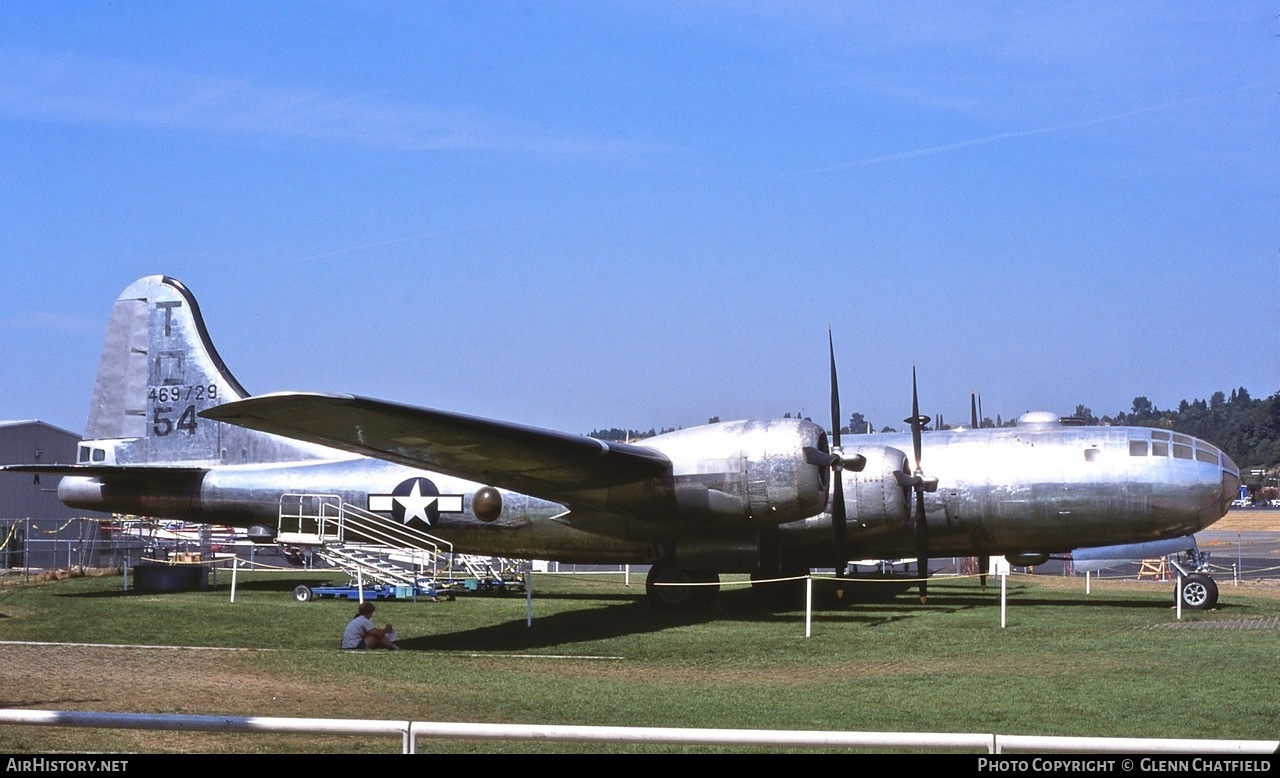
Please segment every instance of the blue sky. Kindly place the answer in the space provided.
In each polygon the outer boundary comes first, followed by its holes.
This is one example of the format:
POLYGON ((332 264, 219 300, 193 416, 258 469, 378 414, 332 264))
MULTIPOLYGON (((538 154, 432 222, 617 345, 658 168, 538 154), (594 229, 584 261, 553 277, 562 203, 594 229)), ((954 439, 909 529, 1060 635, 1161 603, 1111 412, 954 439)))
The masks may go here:
POLYGON ((859 410, 879 427, 909 415, 911 366, 919 369, 922 412, 962 423, 974 388, 988 416, 1089 406, 1099 416, 1128 410, 1138 394, 1163 407, 1243 386, 1260 398, 1280 390, 1280 13, 1274 3, 446 2, 320 2, 8 3, 0 33, 0 279, 0 419, 39 418, 78 432, 83 426, 110 303, 134 278, 160 272, 180 279, 196 294, 221 355, 249 391, 336 390, 577 432, 612 426, 642 429, 799 412, 827 421, 827 326, 834 331, 844 414, 859 410))

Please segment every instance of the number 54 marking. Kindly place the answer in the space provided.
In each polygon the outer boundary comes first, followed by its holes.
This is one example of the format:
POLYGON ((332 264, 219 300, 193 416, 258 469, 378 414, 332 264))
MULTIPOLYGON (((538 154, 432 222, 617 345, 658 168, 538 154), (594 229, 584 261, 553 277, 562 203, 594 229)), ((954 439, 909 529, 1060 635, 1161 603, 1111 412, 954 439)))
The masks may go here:
POLYGON ((187 405, 175 423, 171 415, 175 410, 171 407, 156 406, 153 410, 153 431, 156 436, 163 437, 169 435, 176 429, 185 431, 189 434, 195 434, 197 423, 197 417, 194 405, 187 405))

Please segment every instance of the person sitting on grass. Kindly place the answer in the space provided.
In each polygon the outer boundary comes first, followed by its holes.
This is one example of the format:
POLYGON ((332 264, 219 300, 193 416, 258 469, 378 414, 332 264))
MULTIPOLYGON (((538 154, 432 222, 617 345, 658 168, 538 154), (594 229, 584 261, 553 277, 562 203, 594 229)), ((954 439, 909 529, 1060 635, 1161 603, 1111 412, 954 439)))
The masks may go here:
POLYGON ((346 627, 340 645, 342 649, 369 650, 380 648, 391 650, 400 650, 394 642, 395 632, 390 622, 382 628, 377 628, 371 618, 375 610, 373 602, 365 601, 359 607, 357 613, 346 627))

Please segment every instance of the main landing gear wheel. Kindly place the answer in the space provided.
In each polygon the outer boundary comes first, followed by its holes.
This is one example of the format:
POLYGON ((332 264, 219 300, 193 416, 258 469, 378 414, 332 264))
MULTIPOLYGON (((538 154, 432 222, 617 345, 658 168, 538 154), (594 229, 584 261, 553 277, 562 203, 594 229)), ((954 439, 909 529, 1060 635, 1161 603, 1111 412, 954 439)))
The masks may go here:
POLYGON ((293 598, 298 602, 309 602, 313 597, 313 592, 307 585, 298 585, 293 592, 293 598))
POLYGON ((752 573, 750 577, 752 591, 762 600, 771 604, 794 604, 802 602, 806 585, 804 578, 809 573, 807 569, 795 569, 768 573, 760 571, 752 573))
POLYGON ((1182 580, 1179 596, 1183 607, 1196 610, 1208 610, 1214 608, 1218 599, 1218 589, 1215 581, 1207 575, 1196 573, 1188 576, 1182 580))
POLYGON ((719 576, 713 572, 685 570, 669 564, 657 564, 652 566, 646 579, 646 594, 651 606, 658 610, 688 610, 700 607, 714 600, 719 591, 719 576))

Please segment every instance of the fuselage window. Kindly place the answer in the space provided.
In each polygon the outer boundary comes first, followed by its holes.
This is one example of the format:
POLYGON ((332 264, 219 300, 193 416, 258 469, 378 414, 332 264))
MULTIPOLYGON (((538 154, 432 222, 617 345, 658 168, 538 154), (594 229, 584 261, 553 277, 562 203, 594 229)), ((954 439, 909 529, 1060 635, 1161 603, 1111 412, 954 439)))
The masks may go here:
POLYGON ((1130 456, 1139 456, 1144 457, 1148 455, 1148 442, 1141 440, 1131 440, 1129 443, 1129 452, 1130 456))
POLYGON ((1192 446, 1175 443, 1173 446, 1173 457, 1180 459, 1193 459, 1192 446))
MULTIPOLYGON (((1099 449, 1095 448, 1088 448, 1084 450, 1084 457, 1086 462, 1092 462, 1097 461, 1100 453, 1099 449)), ((1131 454, 1133 454, 1132 447, 1132 441, 1131 444, 1131 454)))
POLYGON ((1152 456, 1156 456, 1167 457, 1169 454, 1169 444, 1166 442, 1152 442, 1152 456))

